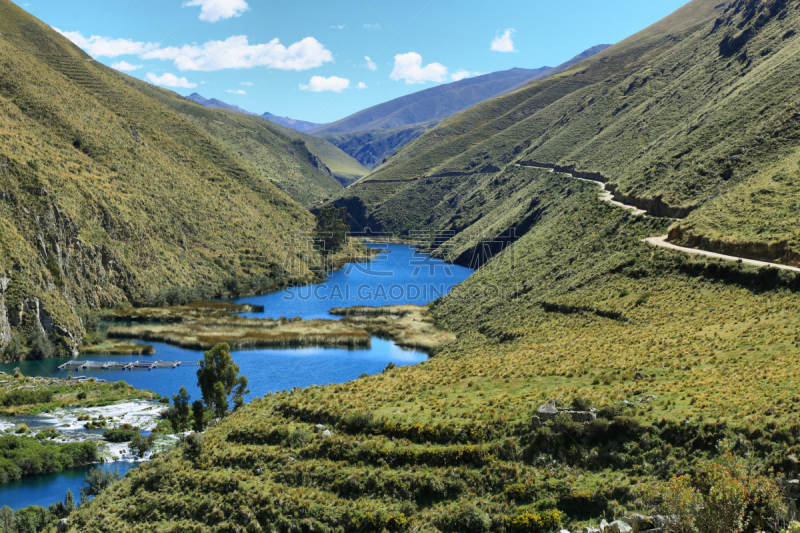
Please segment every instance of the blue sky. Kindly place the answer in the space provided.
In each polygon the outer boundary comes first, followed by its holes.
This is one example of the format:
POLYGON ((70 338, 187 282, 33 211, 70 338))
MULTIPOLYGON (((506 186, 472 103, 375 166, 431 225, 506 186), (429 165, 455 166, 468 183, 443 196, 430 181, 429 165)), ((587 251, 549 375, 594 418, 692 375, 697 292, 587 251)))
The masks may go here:
POLYGON ((468 76, 519 67, 556 66, 595 44, 615 43, 668 15, 688 0, 415 0, 313 0, 276 2, 260 0, 83 0, 74 3, 61 0, 16 0, 20 6, 69 37, 99 61, 186 96, 196 91, 208 98, 218 98, 254 112, 263 112, 321 123, 332 122, 367 107, 432 86, 468 76))

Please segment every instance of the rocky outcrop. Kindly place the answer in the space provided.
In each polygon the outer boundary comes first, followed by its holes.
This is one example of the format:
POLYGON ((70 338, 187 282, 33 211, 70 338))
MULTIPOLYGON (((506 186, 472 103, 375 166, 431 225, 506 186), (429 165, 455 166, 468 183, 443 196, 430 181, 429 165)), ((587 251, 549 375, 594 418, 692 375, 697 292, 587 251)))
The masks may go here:
POLYGON ((590 422, 596 418, 596 414, 593 410, 589 411, 585 411, 557 408, 554 403, 549 402, 539 407, 537 410, 535 419, 538 419, 539 422, 554 419, 559 415, 566 415, 571 417, 574 422, 590 422))
POLYGON ((4 346, 11 340, 11 330, 8 313, 5 303, 5 294, 8 289, 9 283, 8 277, 4 276, 0 276, 0 346, 4 346))
POLYGON ((790 266, 800 267, 800 252, 792 249, 787 241, 782 241, 775 243, 753 242, 734 242, 717 239, 712 239, 706 236, 693 234, 693 226, 687 226, 677 225, 670 230, 668 236, 668 242, 685 247, 698 249, 738 257, 768 262, 775 262, 790 266))

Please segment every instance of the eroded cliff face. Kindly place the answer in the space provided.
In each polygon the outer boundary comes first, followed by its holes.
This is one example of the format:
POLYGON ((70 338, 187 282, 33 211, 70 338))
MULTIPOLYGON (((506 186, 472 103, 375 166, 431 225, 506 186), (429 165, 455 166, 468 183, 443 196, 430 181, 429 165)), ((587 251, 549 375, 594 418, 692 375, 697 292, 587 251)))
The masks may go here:
MULTIPOLYGON (((117 302, 128 300, 135 290, 133 277, 114 249, 104 244, 87 245, 81 237, 79 225, 67 215, 59 205, 59 197, 43 188, 37 191, 33 198, 4 191, 0 197, 4 204, 0 213, 0 222, 7 225, 13 234, 4 244, 14 249, 14 256, 6 259, 10 270, 0 274, 0 348, 6 346, 12 337, 12 328, 39 328, 73 355, 78 353, 78 340, 82 335, 82 326, 76 312, 80 308, 96 308, 113 306, 117 302)), ((106 231, 124 239, 125 228, 117 225, 109 213, 101 212, 99 218, 100 224, 106 231)))
POLYGON ((8 314, 5 303, 5 295, 9 285, 9 279, 5 276, 0 276, 0 346, 4 346, 11 340, 11 331, 8 314))

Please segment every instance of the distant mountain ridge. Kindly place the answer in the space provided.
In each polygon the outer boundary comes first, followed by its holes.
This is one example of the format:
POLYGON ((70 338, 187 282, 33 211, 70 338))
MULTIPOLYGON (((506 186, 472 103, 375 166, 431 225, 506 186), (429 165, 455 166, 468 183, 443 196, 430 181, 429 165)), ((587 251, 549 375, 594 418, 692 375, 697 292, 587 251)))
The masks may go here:
POLYGON ((215 98, 211 99, 207 99, 198 93, 194 93, 187 97, 188 98, 206 107, 213 107, 226 109, 243 113, 245 114, 259 116, 257 113, 254 113, 237 106, 226 103, 215 98))
POLYGON ((313 129, 325 126, 325 124, 321 124, 285 117, 280 117, 265 111, 261 116, 280 125, 288 127, 301 132, 307 132, 313 129))
POLYGON ((260 115, 237 106, 222 101, 215 98, 207 99, 198 93, 194 93, 187 97, 187 98, 206 107, 216 107, 239 112, 250 115, 263 117, 277 124, 302 132, 306 132, 312 129, 324 126, 325 125, 286 117, 280 117, 267 112, 260 115))
POLYGON ((476 104, 552 69, 547 66, 536 69, 528 69, 516 68, 473 77, 419 91, 366 109, 335 122, 309 131, 313 135, 386 129, 443 118, 476 104))
POLYGON ((487 100, 513 92, 536 80, 542 79, 557 73, 606 49, 611 45, 601 44, 590 48, 566 62, 554 67, 545 66, 537 69, 527 69, 515 68, 474 77, 420 91, 364 110, 336 122, 308 131, 309 134, 321 137, 340 148, 368 168, 375 169, 405 145, 425 133, 448 117, 487 100))

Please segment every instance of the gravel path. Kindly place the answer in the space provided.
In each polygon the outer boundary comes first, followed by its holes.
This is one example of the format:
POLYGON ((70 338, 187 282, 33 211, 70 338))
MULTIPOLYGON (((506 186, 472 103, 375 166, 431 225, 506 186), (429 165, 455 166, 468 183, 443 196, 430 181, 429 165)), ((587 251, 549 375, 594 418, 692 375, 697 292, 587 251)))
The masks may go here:
MULTIPOLYGON (((744 263, 759 266, 768 266, 791 271, 800 272, 800 268, 786 265, 726 255, 708 251, 680 246, 670 243, 666 240, 668 236, 664 236, 645 238, 643 242, 656 246, 684 252, 693 255, 700 255, 730 261, 740 261, 744 263)), ((568 173, 562 173, 573 179, 592 183, 600 186, 600 199, 604 201, 631 211, 635 214, 643 214, 647 217, 646 212, 634 206, 625 204, 621 202, 614 200, 612 192, 606 189, 606 184, 601 182, 582 178, 577 178, 568 173)), ((555 171, 551 168, 526 165, 514 164, 519 167, 546 170, 552 173, 555 171)))

